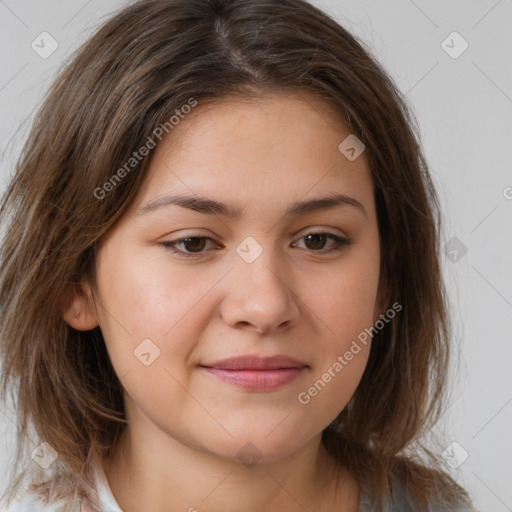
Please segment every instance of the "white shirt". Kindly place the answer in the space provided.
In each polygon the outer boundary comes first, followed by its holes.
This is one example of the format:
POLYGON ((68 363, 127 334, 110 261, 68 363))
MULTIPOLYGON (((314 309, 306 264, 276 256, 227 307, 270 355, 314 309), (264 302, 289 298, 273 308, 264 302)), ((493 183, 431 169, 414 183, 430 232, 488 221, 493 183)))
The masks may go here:
MULTIPOLYGON (((12 502, 8 509, 0 503, 0 512, 61 512, 65 510, 61 502, 47 505, 37 500, 35 494, 28 493, 12 502)), ((99 496, 102 512, 123 512, 116 501, 112 493, 104 471, 101 467, 96 467, 94 475, 96 488, 99 496)), ((413 509, 405 495, 399 493, 388 510, 391 512, 413 512, 413 509)), ((369 504, 367 495, 362 493, 359 509, 360 512, 368 512, 372 509, 369 504)), ((451 508, 451 512, 478 512, 473 508, 468 508, 462 506, 455 509, 451 508)), ((446 507, 428 506, 428 512, 447 512, 446 507)), ((81 512, 90 512, 87 508, 83 507, 81 512)))
MULTIPOLYGON (((0 503, 0 512, 60 512, 64 510, 62 501, 46 505, 38 499, 36 494, 28 492, 23 495, 18 497, 10 503, 9 508, 0 503)), ((113 495, 104 471, 102 467, 95 467, 95 471, 94 475, 96 488, 99 496, 102 512, 123 512, 117 503, 113 495)), ((81 512, 88 512, 85 506, 81 512)))

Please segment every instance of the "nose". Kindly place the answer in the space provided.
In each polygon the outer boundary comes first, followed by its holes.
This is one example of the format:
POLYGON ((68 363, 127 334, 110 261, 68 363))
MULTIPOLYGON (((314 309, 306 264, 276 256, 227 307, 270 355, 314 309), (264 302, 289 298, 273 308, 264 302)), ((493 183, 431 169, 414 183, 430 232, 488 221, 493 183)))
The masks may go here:
POLYGON ((300 318, 299 299, 290 278, 291 272, 283 272, 283 265, 277 265, 276 258, 269 250, 265 250, 253 263, 248 263, 241 258, 235 258, 235 267, 229 274, 229 282, 225 283, 228 288, 226 295, 220 306, 220 312, 223 319, 230 327, 264 333, 278 332, 297 324, 300 318))

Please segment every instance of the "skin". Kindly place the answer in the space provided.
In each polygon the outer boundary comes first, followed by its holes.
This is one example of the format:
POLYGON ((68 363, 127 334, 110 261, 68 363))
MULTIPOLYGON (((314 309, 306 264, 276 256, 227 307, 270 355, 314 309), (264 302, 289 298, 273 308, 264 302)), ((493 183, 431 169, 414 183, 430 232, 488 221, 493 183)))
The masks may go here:
POLYGON ((351 475, 326 452, 320 440, 322 430, 339 414, 355 391, 367 363, 370 342, 305 406, 298 401, 298 394, 309 389, 366 328, 371 327, 385 309, 379 284, 380 248, 372 181, 365 153, 350 162, 337 147, 351 132, 333 107, 312 96, 288 92, 248 100, 233 100, 198 106, 153 150, 149 173, 134 203, 100 243, 96 261, 98 289, 92 290, 87 281, 63 314, 71 326, 84 330, 100 325, 112 364, 123 385, 128 426, 104 468, 114 496, 125 512, 144 510, 245 511, 358 510, 359 489, 351 475), (309 365, 295 380, 271 392, 250 392, 219 380, 198 366, 207 362, 247 354, 270 355, 285 354, 309 365), (246 209, 238 221, 218 215, 206 215, 173 204, 138 216, 140 208, 169 193, 205 196, 246 209), (366 212, 347 206, 337 206, 287 218, 283 212, 293 203, 340 192, 359 200, 366 212), (181 251, 204 251, 193 257, 179 256, 158 243, 188 237, 211 237, 197 245, 180 243, 181 251), (147 367, 134 356, 134 350, 148 337, 160 350, 160 355, 147 367), (264 251, 249 264, 235 250, 250 235, 264 251), (236 455, 249 441, 257 448, 260 459, 249 468, 236 455), (336 252, 334 240, 306 238, 309 232, 333 234, 353 241, 336 252))

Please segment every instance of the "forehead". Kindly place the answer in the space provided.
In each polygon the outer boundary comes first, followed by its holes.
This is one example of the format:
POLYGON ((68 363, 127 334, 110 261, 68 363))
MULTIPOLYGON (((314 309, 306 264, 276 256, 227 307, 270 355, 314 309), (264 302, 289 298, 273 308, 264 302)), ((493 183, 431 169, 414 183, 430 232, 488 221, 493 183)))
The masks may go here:
POLYGON ((177 152, 182 147, 197 144, 205 146, 211 143, 231 151, 237 149, 229 145, 231 140, 245 139, 248 146, 254 140, 260 143, 264 141, 271 145, 277 140, 286 149, 282 136, 292 130, 295 136, 287 142, 291 144, 294 140, 305 136, 309 139, 314 135, 313 143, 318 143, 318 138, 326 136, 329 132, 336 133, 336 138, 342 133, 351 134, 347 117, 334 102, 321 97, 314 93, 297 90, 282 90, 256 96, 238 97, 229 97, 201 102, 188 114, 165 137, 156 154, 169 150, 177 152), (247 135, 254 135, 249 140, 247 135))
POLYGON ((309 195, 323 195, 327 192, 356 193, 364 196, 372 193, 372 184, 365 153, 352 162, 340 152, 339 146, 351 133, 343 113, 332 104, 311 94, 299 92, 282 92, 255 98, 231 98, 198 105, 173 128, 154 149, 148 174, 139 195, 137 206, 148 199, 167 192, 229 199, 230 203, 245 204, 256 197, 266 201, 278 200, 287 203, 309 195))

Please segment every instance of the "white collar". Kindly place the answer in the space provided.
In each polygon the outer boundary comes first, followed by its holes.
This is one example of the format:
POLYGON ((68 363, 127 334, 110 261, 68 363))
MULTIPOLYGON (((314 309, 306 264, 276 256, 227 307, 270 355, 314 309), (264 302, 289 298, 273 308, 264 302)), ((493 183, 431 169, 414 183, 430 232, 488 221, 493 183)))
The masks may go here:
POLYGON ((123 512, 119 506, 113 495, 105 473, 103 467, 100 465, 96 465, 94 474, 96 489, 98 493, 99 498, 102 512, 123 512))

